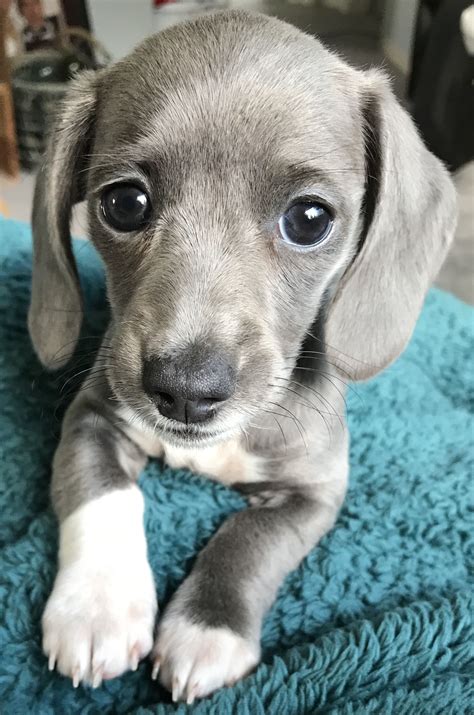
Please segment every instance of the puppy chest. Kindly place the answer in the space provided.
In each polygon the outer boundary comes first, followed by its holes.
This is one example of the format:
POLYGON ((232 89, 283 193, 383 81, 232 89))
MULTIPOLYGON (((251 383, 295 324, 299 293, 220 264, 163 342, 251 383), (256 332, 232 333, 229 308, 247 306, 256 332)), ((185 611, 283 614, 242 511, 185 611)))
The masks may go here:
POLYGON ((257 481, 260 477, 259 471, 260 462, 259 458, 249 453, 236 441, 229 442, 210 447, 198 449, 190 449, 171 446, 163 443, 165 463, 174 468, 186 468, 195 473, 210 477, 222 483, 229 485, 238 482, 244 482, 257 481))

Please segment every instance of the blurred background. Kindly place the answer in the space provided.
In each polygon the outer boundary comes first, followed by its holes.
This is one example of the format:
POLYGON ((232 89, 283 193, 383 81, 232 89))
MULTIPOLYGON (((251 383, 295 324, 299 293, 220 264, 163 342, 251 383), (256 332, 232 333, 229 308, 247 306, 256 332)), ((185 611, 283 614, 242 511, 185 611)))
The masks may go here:
MULTIPOLYGON (((54 113, 71 77, 82 68, 97 69, 125 55, 146 36, 182 20, 218 9, 239 8, 258 11, 277 16, 320 38, 354 65, 361 67, 382 66, 391 75, 394 90, 415 120, 426 143, 447 165, 453 175, 459 194, 460 218, 453 249, 438 278, 438 284, 470 303, 474 303, 474 5, 466 0, 0 0, 0 214, 29 222, 35 174, 54 113)), ((78 236, 87 236, 83 207, 79 207, 74 216, 73 233, 78 236)))

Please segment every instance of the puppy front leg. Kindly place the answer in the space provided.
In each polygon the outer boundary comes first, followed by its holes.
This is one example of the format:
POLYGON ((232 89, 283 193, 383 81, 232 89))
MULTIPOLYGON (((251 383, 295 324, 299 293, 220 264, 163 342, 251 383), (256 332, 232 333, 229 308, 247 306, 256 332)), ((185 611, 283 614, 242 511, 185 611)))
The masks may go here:
POLYGON ((251 507, 230 517, 199 556, 191 574, 176 593, 162 619, 153 653, 155 659, 154 676, 159 670, 161 683, 172 692, 174 701, 182 699, 190 703, 225 685, 231 685, 255 667, 260 657, 260 635, 263 616, 270 606, 283 579, 301 560, 332 526, 345 493, 347 467, 341 466, 343 474, 336 482, 320 483, 316 485, 266 482, 246 485, 251 507))
POLYGON ((129 669, 136 669, 138 661, 151 650, 156 609, 155 587, 148 561, 143 521, 144 501, 135 481, 146 460, 144 453, 121 430, 112 412, 108 413, 103 398, 97 400, 87 392, 78 396, 69 409, 64 420, 61 440, 54 458, 52 489, 53 504, 60 521, 59 570, 43 616, 43 649, 49 660, 50 670, 56 665, 59 672, 71 678, 75 687, 82 681, 98 686, 103 679, 116 676, 129 669))

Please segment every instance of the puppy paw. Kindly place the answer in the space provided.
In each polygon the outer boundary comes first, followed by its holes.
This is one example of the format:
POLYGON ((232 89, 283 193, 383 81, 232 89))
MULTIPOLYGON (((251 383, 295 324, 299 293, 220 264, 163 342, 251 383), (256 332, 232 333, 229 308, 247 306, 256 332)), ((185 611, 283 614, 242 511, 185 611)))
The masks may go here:
POLYGON ((157 605, 153 578, 148 564, 107 568, 106 564, 103 571, 91 570, 89 563, 80 562, 60 570, 43 616, 43 650, 48 658, 50 671, 56 666, 59 672, 71 678, 75 688, 82 681, 96 687, 104 680, 117 676, 129 669, 135 670, 140 660, 150 652, 153 642, 153 631, 157 605))
POLYGON ((152 676, 155 680, 159 674, 160 682, 170 691, 174 702, 182 700, 191 705, 196 698, 201 698, 224 686, 230 686, 253 670, 259 661, 260 653, 259 644, 245 639, 229 629, 221 627, 209 627, 194 624, 182 616, 172 615, 164 618, 160 625, 157 640, 153 649, 153 667, 152 676))

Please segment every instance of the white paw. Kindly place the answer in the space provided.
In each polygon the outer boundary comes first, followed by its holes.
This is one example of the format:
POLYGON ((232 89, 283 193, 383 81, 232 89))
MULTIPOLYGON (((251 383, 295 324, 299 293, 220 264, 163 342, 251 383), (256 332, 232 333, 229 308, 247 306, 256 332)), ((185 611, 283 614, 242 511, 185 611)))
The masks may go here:
POLYGON ((143 526, 143 498, 136 485, 129 488, 107 493, 87 503, 64 520, 60 528, 59 571, 43 617, 43 649, 49 660, 49 669, 56 667, 63 675, 71 677, 75 687, 82 681, 98 686, 103 679, 117 676, 130 668, 136 670, 139 660, 150 653, 157 605, 154 581, 147 559, 146 541, 143 526))
POLYGON ((153 650, 154 667, 152 677, 156 678, 159 672, 161 683, 172 692, 173 701, 185 700, 188 704, 192 704, 196 698, 201 698, 224 686, 230 686, 250 672, 259 663, 260 649, 258 644, 247 640, 226 628, 217 628, 201 626, 192 623, 184 617, 172 615, 168 618, 164 617, 159 629, 157 640, 153 650))
POLYGON ((89 564, 81 562, 60 570, 43 616, 43 649, 49 661, 50 671, 56 666, 59 672, 71 678, 75 687, 82 681, 97 687, 102 681, 119 675, 129 669, 136 670, 138 662, 150 652, 153 642, 153 631, 156 612, 156 596, 152 575, 148 564, 144 563, 140 569, 128 567, 124 564, 120 571, 109 569, 104 564, 104 571, 91 570, 89 564))

